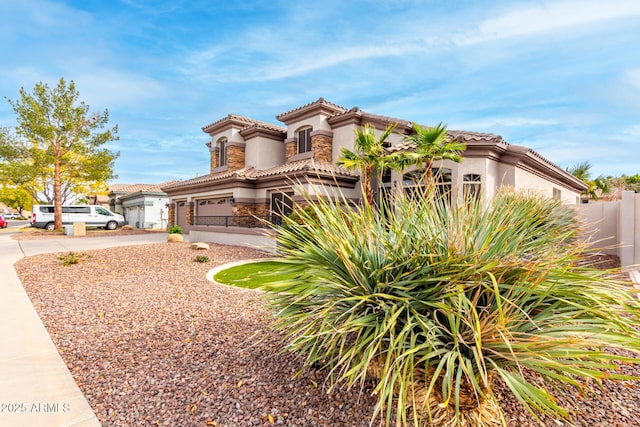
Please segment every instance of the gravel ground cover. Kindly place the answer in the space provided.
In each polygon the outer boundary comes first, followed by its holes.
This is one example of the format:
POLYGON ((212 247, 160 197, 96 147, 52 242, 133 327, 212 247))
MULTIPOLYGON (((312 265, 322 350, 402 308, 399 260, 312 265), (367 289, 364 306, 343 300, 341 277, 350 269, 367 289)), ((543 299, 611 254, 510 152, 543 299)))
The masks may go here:
MULTIPOLYGON (((67 239, 71 239, 84 238, 84 237, 80 237, 65 235, 63 231, 51 231, 35 228, 24 228, 21 233, 12 235, 12 240, 29 240, 52 239, 58 239, 62 238, 67 239)), ((94 228, 87 228, 85 237, 109 237, 127 235, 132 235, 154 233, 164 233, 164 230, 149 230, 133 228, 126 228, 122 227, 115 230, 109 230, 94 228)))
MULTIPOLYGON (((78 264, 63 266, 58 254, 47 254, 23 259, 16 264, 18 274, 60 353, 103 426, 161 425, 166 426, 367 426, 375 403, 370 388, 326 392, 326 372, 305 369, 296 377, 301 361, 289 352, 281 353, 285 340, 270 328, 271 313, 266 309, 260 292, 212 284, 205 279, 206 272, 215 266, 234 261, 271 256, 253 249, 212 244, 210 250, 194 250, 186 243, 164 243, 84 252, 78 264), (210 263, 194 262, 195 255, 208 255, 210 263)), ((640 426, 640 390, 637 383, 606 384, 594 397, 572 395, 558 399, 577 413, 573 423, 578 426, 640 426)), ((537 425, 516 401, 501 389, 499 396, 510 426, 532 426, 537 425)), ((622 366, 628 373, 640 374, 640 369, 622 366)), ((571 425, 545 420, 547 426, 571 425)))

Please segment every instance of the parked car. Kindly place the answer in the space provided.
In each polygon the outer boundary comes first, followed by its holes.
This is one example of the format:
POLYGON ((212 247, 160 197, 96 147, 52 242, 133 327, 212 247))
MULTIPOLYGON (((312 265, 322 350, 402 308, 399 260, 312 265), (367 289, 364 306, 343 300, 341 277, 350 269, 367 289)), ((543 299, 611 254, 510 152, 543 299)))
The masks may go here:
MULTIPOLYGON (((91 205, 68 205, 62 207, 62 225, 71 225, 75 222, 84 222, 87 227, 101 227, 109 230, 113 230, 120 226, 125 225, 126 221, 122 215, 114 213, 107 209, 101 206, 91 205)), ((34 205, 32 210, 31 225, 33 227, 54 230, 55 226, 54 221, 54 205, 34 205)))
POLYGON ((3 215, 0 214, 0 228, 5 228, 9 225, 8 224, 6 220, 3 215))
POLYGON ((3 215, 6 220, 9 219, 14 219, 19 217, 20 215, 17 213, 5 213, 3 215))

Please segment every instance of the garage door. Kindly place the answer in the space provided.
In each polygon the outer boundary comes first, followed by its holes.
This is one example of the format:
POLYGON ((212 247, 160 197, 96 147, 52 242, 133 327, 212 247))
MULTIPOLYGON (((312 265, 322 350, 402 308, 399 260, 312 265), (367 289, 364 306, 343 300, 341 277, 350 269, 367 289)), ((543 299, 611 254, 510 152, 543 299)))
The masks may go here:
POLYGON ((197 207, 196 216, 229 216, 233 215, 232 206, 230 202, 229 197, 220 198, 201 200, 197 201, 197 207))
POLYGON ((233 213, 230 197, 225 197, 223 198, 215 198, 199 200, 196 203, 196 211, 194 221, 195 225, 201 225, 228 226, 233 213))
POLYGON ((138 207, 129 207, 127 208, 126 209, 127 213, 126 217, 127 217, 128 224, 133 226, 137 228, 142 228, 140 224, 141 219, 140 219, 138 207))

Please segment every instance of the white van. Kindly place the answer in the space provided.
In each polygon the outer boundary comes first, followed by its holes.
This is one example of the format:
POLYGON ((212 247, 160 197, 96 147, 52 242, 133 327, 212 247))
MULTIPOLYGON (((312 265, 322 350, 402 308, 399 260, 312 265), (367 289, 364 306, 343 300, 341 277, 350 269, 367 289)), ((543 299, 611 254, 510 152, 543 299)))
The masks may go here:
MULTIPOLYGON (((68 205, 62 207, 62 225, 71 225, 75 222, 84 222, 87 227, 101 227, 112 231, 118 227, 126 224, 125 218, 121 215, 114 213, 107 209, 101 206, 91 205, 68 205)), ((34 205, 32 213, 31 222, 32 227, 54 230, 54 205, 34 205)))

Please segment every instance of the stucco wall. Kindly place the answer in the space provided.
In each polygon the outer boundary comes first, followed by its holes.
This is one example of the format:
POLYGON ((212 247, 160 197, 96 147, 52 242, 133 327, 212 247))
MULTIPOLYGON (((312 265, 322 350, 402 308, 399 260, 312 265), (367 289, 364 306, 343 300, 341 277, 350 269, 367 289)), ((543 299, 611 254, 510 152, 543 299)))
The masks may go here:
POLYGON ((287 138, 292 138, 297 137, 297 133, 298 129, 302 127, 311 126, 315 130, 321 130, 332 131, 331 126, 328 124, 326 115, 318 114, 313 116, 292 122, 287 125, 287 138))
POLYGON ((640 195, 630 191, 623 191, 621 201, 605 202, 594 202, 587 204, 579 204, 574 207, 580 218, 585 224, 586 236, 590 236, 593 247, 607 253, 619 256, 623 267, 630 267, 638 269, 640 265, 640 195))
POLYGON ((224 138, 226 139, 228 144, 232 142, 236 142, 242 144, 246 143, 244 139, 239 132, 241 130, 235 127, 231 127, 223 131, 218 132, 212 135, 211 135, 209 151, 210 161, 210 170, 212 173, 214 169, 219 166, 219 158, 218 141, 224 138))
POLYGON ((618 249, 614 247, 619 242, 619 232, 618 228, 620 207, 620 201, 613 202, 600 202, 578 205, 574 208, 578 214, 583 225, 584 231, 583 238, 588 238, 592 243, 591 247, 600 249, 605 253, 613 255, 618 255, 618 249))
POLYGON ((334 146, 333 153, 333 163, 336 163, 339 159, 341 155, 341 148, 344 147, 352 151, 354 150, 354 138, 356 125, 351 124, 343 126, 337 127, 333 130, 333 142, 334 146))
MULTIPOLYGON (((333 163, 337 162, 341 156, 341 148, 343 147, 349 150, 354 151, 355 130, 361 127, 354 124, 348 124, 341 126, 333 128, 333 143, 334 147, 333 152, 333 163)), ((398 145, 404 142, 404 136, 393 132, 386 140, 392 145, 398 145)), ((376 129, 376 136, 379 137, 385 131, 383 130, 376 129)))
POLYGON ((123 200, 122 203, 126 218, 129 225, 139 228, 152 228, 161 229, 166 228, 168 221, 168 209, 165 205, 169 203, 169 198, 149 195, 141 195, 141 196, 123 200))
POLYGON ((285 147, 283 142, 279 142, 274 140, 258 136, 260 137, 251 138, 246 141, 245 154, 245 164, 248 166, 254 166, 257 170, 267 169, 285 163, 285 147))
POLYGON ((548 197, 553 197, 553 189, 555 188, 561 190, 561 203, 570 205, 579 204, 580 193, 565 186, 551 182, 518 167, 514 167, 514 171, 515 181, 514 185, 516 189, 527 189, 537 191, 542 195, 548 197))
POLYGON ((219 227, 212 227, 208 230, 200 230, 196 229, 189 231, 189 242, 211 242, 220 244, 250 247, 272 253, 276 252, 276 243, 274 238, 267 235, 264 230, 254 229, 226 229, 219 227))

